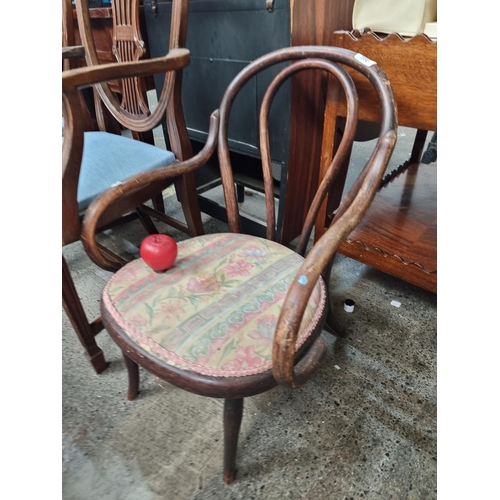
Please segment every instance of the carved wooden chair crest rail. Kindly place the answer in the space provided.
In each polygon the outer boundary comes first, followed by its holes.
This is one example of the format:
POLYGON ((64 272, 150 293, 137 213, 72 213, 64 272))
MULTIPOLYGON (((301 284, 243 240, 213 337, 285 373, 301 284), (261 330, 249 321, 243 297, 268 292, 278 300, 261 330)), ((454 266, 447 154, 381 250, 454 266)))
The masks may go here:
MULTIPOLYGON (((320 337, 323 328, 333 332, 335 323, 328 297, 332 259, 340 243, 359 222, 375 196, 396 141, 397 121, 391 87, 382 70, 376 65, 368 66, 351 51, 329 47, 307 46, 281 49, 256 59, 238 74, 229 85, 217 110, 212 113, 207 141, 200 153, 191 159, 138 175, 107 191, 90 205, 83 221, 82 240, 89 257, 101 268, 116 271, 104 289, 101 301, 101 314, 106 329, 122 350, 129 375, 128 399, 134 399, 139 392, 139 365, 165 381, 197 394, 224 399, 224 482, 229 483, 235 479, 237 441, 243 410, 243 398, 268 390, 279 384, 292 388, 299 387, 311 377, 327 349, 320 337), (282 82, 299 72, 320 70, 336 75, 347 97, 349 113, 344 137, 313 200, 295 251, 274 241, 276 224, 269 141, 268 114, 273 99, 282 82), (122 267, 101 250, 96 241, 96 231, 107 212, 139 188, 190 172, 203 165, 217 148, 229 224, 229 233, 199 236, 180 242, 176 264, 164 273, 155 273, 139 258, 122 267), (228 146, 228 124, 233 102, 246 82, 269 66, 289 62, 272 81, 264 95, 259 114, 261 152, 266 201, 267 235, 263 238, 240 233, 240 220, 233 173, 228 146), (335 221, 321 239, 306 253, 317 212, 336 177, 353 140, 357 122, 357 91, 344 65, 366 76, 374 88, 381 107, 381 125, 378 141, 365 167, 339 207, 335 221)), ((71 125, 77 87, 112 79, 125 78, 169 70, 188 58, 187 50, 175 50, 163 58, 132 63, 103 66, 63 73, 63 89, 71 125)), ((78 149, 80 139, 72 141, 78 149)))
MULTIPOLYGON (((97 120, 101 130, 92 130, 90 117, 81 97, 81 84, 72 94, 65 92, 63 102, 64 129, 62 187, 63 198, 62 217, 62 246, 80 240, 81 218, 92 201, 111 186, 139 173, 171 165, 176 159, 185 160, 192 156, 191 144, 186 132, 181 99, 181 71, 190 61, 188 52, 184 51, 170 57, 162 92, 155 108, 151 113, 144 96, 143 78, 139 75, 121 80, 117 94, 106 80, 94 86, 97 120), (106 130, 105 112, 122 126, 132 131, 140 139, 165 119, 170 143, 171 151, 156 147, 150 141, 136 140, 106 130)), ((129 213, 138 216, 148 233, 157 233, 152 217, 193 236, 204 233, 192 174, 187 173, 145 185, 110 209, 101 220, 101 229, 121 221, 129 220, 129 213), (186 222, 165 215, 162 191, 171 184, 175 184, 186 222), (144 203, 153 199, 153 208, 144 203)), ((114 52, 119 64, 123 62, 137 62, 145 50, 138 26, 139 0, 113 1, 113 36, 114 52)), ((94 337, 103 328, 99 318, 90 324, 78 298, 69 269, 63 257, 63 305, 95 370, 100 373, 107 365, 94 337)), ((88 0, 76 0, 76 7, 79 32, 88 67, 100 67, 92 33, 88 0)), ((176 49, 185 45, 189 0, 174 0, 171 26, 170 49, 176 49)), ((63 0, 63 44, 74 43, 73 12, 69 0, 63 0)), ((62 57, 75 53, 66 47, 62 57)), ((116 262, 124 263, 118 256, 114 256, 116 262)))

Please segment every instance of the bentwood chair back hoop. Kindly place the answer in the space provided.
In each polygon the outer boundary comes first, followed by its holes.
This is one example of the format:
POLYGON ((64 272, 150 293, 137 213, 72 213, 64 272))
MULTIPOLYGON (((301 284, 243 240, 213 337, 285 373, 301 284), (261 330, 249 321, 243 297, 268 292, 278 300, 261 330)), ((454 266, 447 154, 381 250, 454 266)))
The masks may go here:
MULTIPOLYGON (((396 142, 397 120, 393 93, 389 82, 379 67, 352 51, 326 46, 285 48, 260 57, 240 72, 229 85, 218 109, 212 114, 207 142, 199 155, 166 169, 141 174, 106 192, 90 206, 83 223, 82 238, 86 251, 96 264, 108 270, 117 269, 116 264, 100 251, 95 235, 101 216, 124 196, 149 183, 199 168, 217 148, 229 225, 229 233, 205 235, 178 242, 178 258, 172 268, 162 273, 153 272, 140 258, 130 262, 115 273, 103 290, 100 312, 106 329, 122 350, 129 375, 128 399, 137 397, 139 384, 139 365, 164 380, 193 393, 224 399, 224 482, 229 483, 235 479, 236 446, 242 416, 243 398, 268 390, 279 384, 291 388, 299 387, 310 378, 327 350, 320 336, 332 317, 328 296, 332 260, 339 245, 360 221, 374 197, 396 142), (311 205, 296 251, 275 242, 275 217, 268 123, 268 114, 274 97, 282 83, 294 74, 305 70, 324 71, 337 77, 345 92, 349 114, 343 139, 311 205), (232 105, 242 87, 253 77, 270 66, 289 62, 273 80, 264 95, 259 115, 260 143, 266 201, 267 239, 241 234, 236 192, 228 145, 228 125, 232 105), (353 140, 357 123, 358 100, 355 86, 344 66, 352 68, 364 75, 375 89, 381 108, 380 134, 369 160, 343 201, 332 224, 320 240, 305 254, 318 208, 335 180, 339 167, 353 140)), ((117 66, 70 73, 63 75, 63 85, 69 106, 78 85, 95 83, 118 76, 117 66)), ((183 52, 175 51, 162 60, 120 66, 120 77, 142 74, 147 69, 163 69, 183 52)))

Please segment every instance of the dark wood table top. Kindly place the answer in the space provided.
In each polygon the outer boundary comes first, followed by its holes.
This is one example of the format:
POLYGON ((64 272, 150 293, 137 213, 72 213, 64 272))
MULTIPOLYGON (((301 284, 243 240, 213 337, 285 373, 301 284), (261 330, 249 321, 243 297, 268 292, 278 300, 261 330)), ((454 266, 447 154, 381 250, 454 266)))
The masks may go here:
POLYGON ((382 188, 377 194, 366 216, 339 249, 340 253, 435 293, 437 289, 437 163, 430 164, 414 164, 382 188))

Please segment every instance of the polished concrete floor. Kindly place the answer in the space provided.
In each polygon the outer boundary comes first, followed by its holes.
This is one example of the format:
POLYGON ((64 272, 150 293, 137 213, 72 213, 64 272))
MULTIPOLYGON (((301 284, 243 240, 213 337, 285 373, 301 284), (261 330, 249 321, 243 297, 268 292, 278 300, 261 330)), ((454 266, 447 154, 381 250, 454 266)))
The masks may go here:
MULTIPOLYGON (((98 376, 86 360, 69 321, 63 311, 62 488, 64 500, 305 499, 437 499, 436 375, 437 299, 435 295, 391 277, 345 257, 336 256, 330 285, 332 305, 338 319, 351 330, 348 339, 339 339, 327 333, 322 334, 328 346, 328 353, 320 368, 306 385, 294 391, 279 387, 261 395, 246 399, 237 460, 238 475, 235 482, 227 487, 222 481, 222 401, 194 395, 163 382, 142 370, 141 393, 135 401, 126 401, 127 377, 120 351, 104 330, 97 336, 97 340, 111 366, 98 376), (348 297, 356 303, 353 313, 343 311, 343 303, 348 297)), ((78 242, 63 249, 89 318, 98 316, 100 291, 110 274, 92 264, 78 242)), ((132 223, 102 237, 131 254, 145 235, 139 224, 132 223)), ((222 230, 224 225, 204 215, 207 233, 222 230)), ((262 202, 258 193, 244 201, 252 210, 262 202)), ((166 198, 173 211, 179 209, 173 196, 166 198)))

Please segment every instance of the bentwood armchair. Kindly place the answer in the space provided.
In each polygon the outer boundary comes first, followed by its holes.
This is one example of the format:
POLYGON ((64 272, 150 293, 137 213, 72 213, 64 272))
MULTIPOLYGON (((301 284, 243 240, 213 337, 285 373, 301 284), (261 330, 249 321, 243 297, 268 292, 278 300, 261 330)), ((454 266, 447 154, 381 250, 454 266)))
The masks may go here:
MULTIPOLYGON (((189 62, 189 54, 185 51, 171 58, 164 70, 168 72, 154 111, 150 111, 144 98, 143 78, 133 77, 120 80, 119 92, 106 81, 94 86, 93 90, 97 97, 95 122, 99 124, 101 130, 92 130, 92 119, 81 95, 81 91, 87 84, 74 91, 81 106, 64 107, 62 194, 62 246, 78 241, 80 237, 82 217, 91 202, 111 186, 139 173, 169 166, 177 159, 185 160, 192 156, 191 144, 186 130, 181 101, 181 86, 182 70, 189 62), (166 120, 171 152, 140 140, 136 140, 105 130, 104 110, 122 127, 143 135, 166 120)), ((204 234, 193 175, 188 174, 166 178, 139 189, 118 207, 113 208, 102 221, 101 228, 138 216, 148 233, 157 232, 151 216, 193 236, 204 234), (182 206, 186 222, 165 215, 162 191, 171 184, 175 184, 178 198, 182 206), (144 202, 153 199, 153 208, 144 202)), ((68 266, 63 256, 63 304, 90 361, 96 372, 102 372, 107 366, 102 350, 96 345, 95 336, 102 328, 101 318, 89 323, 78 297, 68 266)), ((118 62, 138 60, 145 50, 138 29, 139 0, 113 1, 114 51, 118 62)), ((100 68, 91 28, 88 0, 77 0, 76 5, 79 31, 87 67, 100 68)), ((185 46, 189 0, 174 0, 171 27, 170 49, 185 46)), ((73 14, 70 0, 63 0, 63 44, 74 43, 73 14)), ((114 255, 114 261, 124 264, 121 259, 114 255)), ((71 51, 67 48, 62 52, 68 55, 71 51)))
MULTIPOLYGON (((141 174, 109 190, 91 204, 83 221, 82 240, 91 259, 104 269, 116 271, 103 290, 101 304, 102 319, 108 332, 122 350, 129 375, 128 399, 135 399, 139 389, 139 366, 168 382, 199 395, 224 399, 224 481, 229 484, 235 479, 237 441, 242 415, 244 398, 269 390, 279 384, 291 388, 299 387, 311 377, 327 349, 320 336, 324 328, 331 331, 332 317, 328 296, 332 260, 339 245, 363 217, 375 195, 396 142, 397 121, 392 90, 388 80, 376 64, 351 51, 330 47, 312 46, 281 49, 255 60, 236 76, 225 92, 219 109, 213 113, 207 143, 197 157, 172 166, 141 174), (273 99, 282 82, 298 72, 319 70, 334 75, 343 87, 349 111, 343 138, 311 205, 296 251, 275 242, 275 214, 267 116, 273 99), (179 242, 177 260, 172 268, 162 273, 153 272, 140 257, 121 267, 100 250, 95 238, 101 220, 109 209, 139 188, 199 168, 217 148, 229 224, 229 233, 204 235, 179 242), (232 104, 245 83, 265 68, 290 61, 271 83, 264 96, 259 117, 261 154, 266 198, 267 239, 241 234, 237 199, 228 146, 228 125, 232 104), (358 105, 357 91, 344 66, 352 68, 366 77, 375 90, 381 109, 381 123, 378 141, 365 167, 342 202, 330 227, 304 258, 317 212, 337 175, 344 156, 349 151, 356 129, 358 105)), ((174 57, 174 53, 160 61, 130 64, 108 69, 94 68, 81 73, 69 72, 63 75, 63 87, 68 107, 72 108, 78 86, 124 76, 143 74, 146 69, 163 70, 174 57)), ((183 53, 175 50, 175 58, 183 53)))

